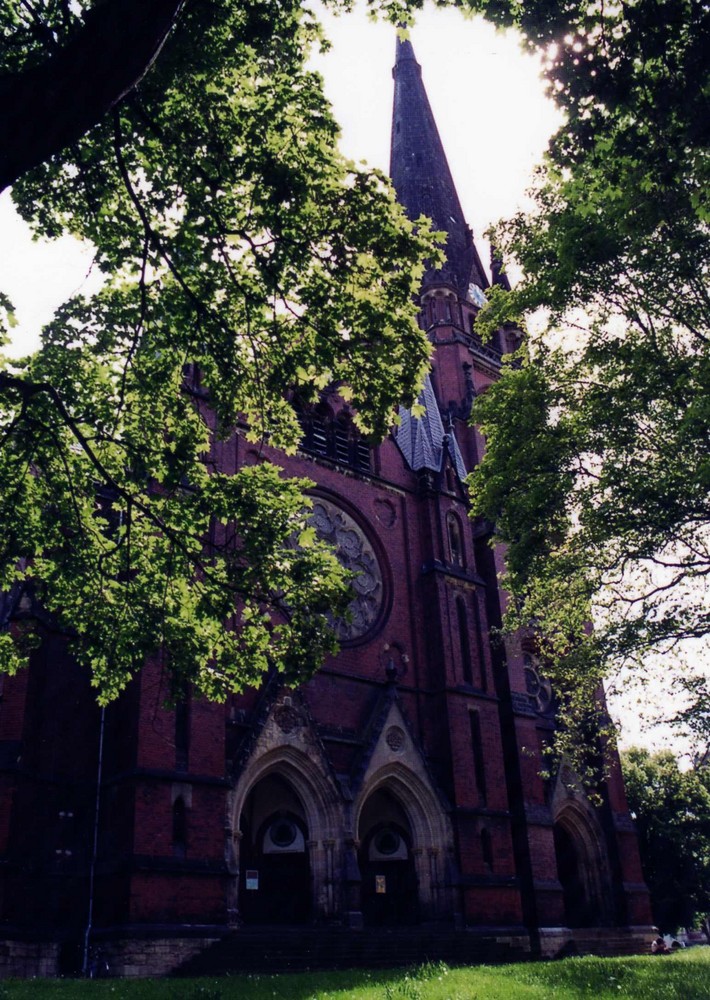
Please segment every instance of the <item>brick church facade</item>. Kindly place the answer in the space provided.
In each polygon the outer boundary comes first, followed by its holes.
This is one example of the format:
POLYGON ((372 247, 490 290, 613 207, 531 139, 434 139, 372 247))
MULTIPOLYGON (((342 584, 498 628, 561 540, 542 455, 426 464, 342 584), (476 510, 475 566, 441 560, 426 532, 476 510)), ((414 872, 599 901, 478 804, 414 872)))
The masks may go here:
MULTIPOLYGON (((299 690, 284 690, 275 679, 222 705, 194 699, 171 711, 164 707, 166 688, 158 666, 150 663, 118 701, 103 712, 49 620, 28 672, 3 680, 0 720, 0 943, 6 972, 55 973, 81 964, 81 954, 101 947, 114 973, 162 972, 229 932, 280 925, 334 927, 354 935, 370 928, 429 927, 514 945, 536 956, 565 949, 638 951, 649 938, 650 909, 617 762, 613 761, 600 808, 591 805, 569 768, 543 781, 540 750, 554 728, 554 699, 524 636, 496 645, 489 640, 506 600, 497 583, 501 555, 489 546, 490 526, 469 520, 463 478, 477 463, 484 442, 468 421, 472 399, 494 379, 518 332, 503 329, 496 343, 482 344, 471 325, 489 282, 465 222, 410 42, 399 43, 396 54, 391 174, 399 197, 412 218, 424 212, 447 234, 447 265, 424 276, 419 318, 433 345, 433 364, 423 392, 424 417, 403 410, 397 432, 373 449, 358 439, 345 403, 333 394, 301 413, 304 437, 295 457, 265 452, 290 474, 313 479, 313 525, 356 573, 351 622, 340 624, 342 650, 299 690)), ((225 473, 260 459, 252 445, 237 433, 214 446, 214 459, 225 473)), ((5 620, 42 615, 22 594, 3 600, 5 620)), ((493 281, 506 281, 494 261, 493 281)))

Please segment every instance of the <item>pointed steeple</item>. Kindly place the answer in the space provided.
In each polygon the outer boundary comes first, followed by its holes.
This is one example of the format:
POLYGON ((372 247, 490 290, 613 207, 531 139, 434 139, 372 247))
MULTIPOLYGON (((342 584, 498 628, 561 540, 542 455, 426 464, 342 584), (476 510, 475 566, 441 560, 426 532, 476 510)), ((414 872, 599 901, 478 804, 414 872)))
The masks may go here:
POLYGON ((465 296, 470 281, 484 288, 488 283, 474 244, 471 231, 466 223, 422 79, 421 68, 416 60, 411 41, 398 39, 393 77, 395 82, 391 143, 390 175, 399 200, 412 220, 422 214, 432 218, 434 230, 447 232, 446 248, 447 262, 441 270, 426 275, 424 285, 443 280, 465 296))

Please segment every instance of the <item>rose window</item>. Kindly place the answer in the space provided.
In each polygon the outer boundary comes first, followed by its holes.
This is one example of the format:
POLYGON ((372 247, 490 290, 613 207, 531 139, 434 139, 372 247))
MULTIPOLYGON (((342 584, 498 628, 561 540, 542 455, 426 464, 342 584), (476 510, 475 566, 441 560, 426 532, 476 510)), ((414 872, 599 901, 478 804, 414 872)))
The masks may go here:
POLYGON ((314 527, 319 538, 332 545, 341 564, 355 575, 351 583, 353 594, 349 607, 350 620, 339 619, 334 622, 337 636, 342 641, 358 639, 367 633, 374 625, 380 614, 383 603, 383 586, 381 569, 373 548, 362 530, 352 517, 331 502, 319 498, 314 500, 313 509, 309 522, 314 527))

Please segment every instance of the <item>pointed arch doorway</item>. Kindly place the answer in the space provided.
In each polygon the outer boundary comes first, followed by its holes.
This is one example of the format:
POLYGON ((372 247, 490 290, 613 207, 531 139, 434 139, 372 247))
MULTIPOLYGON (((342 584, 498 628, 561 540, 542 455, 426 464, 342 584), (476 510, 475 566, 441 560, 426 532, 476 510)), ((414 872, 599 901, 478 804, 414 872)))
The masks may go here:
POLYGON ((369 796, 361 810, 359 825, 359 864, 361 875, 361 905, 364 923, 368 926, 398 926, 416 923, 419 918, 418 886, 413 853, 412 831, 406 812, 395 796, 385 789, 378 789, 369 796))
POLYGON ((298 796, 289 782, 279 774, 271 773, 258 782, 250 791, 244 803, 240 820, 241 844, 240 856, 239 907, 241 916, 246 924, 304 924, 312 917, 312 890, 306 813, 298 796))
POLYGON ((602 850, 592 829, 582 816, 578 815, 571 809, 562 813, 553 826, 554 844, 558 876, 562 888, 565 919, 567 926, 575 928, 603 926, 609 922, 609 896, 602 850))

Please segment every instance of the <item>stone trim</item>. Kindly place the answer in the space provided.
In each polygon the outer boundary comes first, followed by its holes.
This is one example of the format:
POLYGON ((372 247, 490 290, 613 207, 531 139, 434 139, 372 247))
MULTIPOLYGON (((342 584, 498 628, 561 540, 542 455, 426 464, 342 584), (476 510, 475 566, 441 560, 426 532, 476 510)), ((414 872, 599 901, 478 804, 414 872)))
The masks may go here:
POLYGON ((606 956, 642 954, 650 954, 651 943, 656 935, 656 929, 650 926, 631 926, 627 927, 600 927, 582 928, 548 927, 539 929, 540 949, 540 958, 554 958, 584 954, 606 956))

